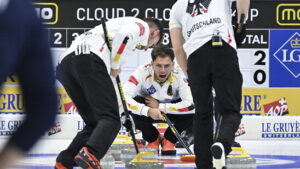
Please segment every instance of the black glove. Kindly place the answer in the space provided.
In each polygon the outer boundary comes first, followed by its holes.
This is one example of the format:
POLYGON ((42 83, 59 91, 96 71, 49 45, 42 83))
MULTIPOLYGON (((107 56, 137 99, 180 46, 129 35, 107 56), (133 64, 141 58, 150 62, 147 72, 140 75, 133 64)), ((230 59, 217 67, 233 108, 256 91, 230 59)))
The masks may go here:
POLYGON ((127 112, 129 113, 129 117, 126 117, 125 113, 123 113, 125 112, 121 113, 121 122, 122 124, 126 129, 128 132, 132 127, 133 129, 134 132, 135 130, 135 124, 131 115, 132 112, 127 112))
POLYGON ((246 30, 247 24, 245 24, 239 23, 241 24, 237 24, 233 26, 234 34, 234 35, 236 42, 237 46, 240 47, 242 43, 246 36, 246 30))

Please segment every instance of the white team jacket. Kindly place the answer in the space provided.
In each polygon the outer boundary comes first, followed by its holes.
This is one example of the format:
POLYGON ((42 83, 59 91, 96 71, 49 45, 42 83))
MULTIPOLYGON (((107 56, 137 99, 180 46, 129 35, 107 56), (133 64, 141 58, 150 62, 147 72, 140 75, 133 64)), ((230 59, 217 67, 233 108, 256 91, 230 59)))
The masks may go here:
POLYGON ((141 65, 130 77, 129 80, 125 83, 124 88, 124 93, 129 109, 135 114, 147 116, 147 114, 149 107, 143 104, 136 102, 133 98, 136 96, 151 96, 156 99, 160 102, 159 108, 170 114, 194 114, 194 108, 193 101, 190 89, 187 81, 182 71, 178 65, 175 65, 173 71, 165 83, 161 86, 154 78, 154 72, 151 64, 141 65), (171 102, 179 99, 183 100, 176 103, 171 103, 171 102))
POLYGON ((112 46, 112 52, 110 52, 105 42, 103 30, 102 25, 99 25, 89 31, 82 34, 75 39, 64 55, 60 60, 67 55, 75 51, 79 44, 86 43, 90 47, 90 51, 94 53, 100 57, 104 62, 109 74, 112 69, 120 69, 125 62, 126 61, 126 57, 132 54, 136 48, 136 46, 140 45, 147 46, 148 42, 150 31, 148 24, 140 19, 132 17, 123 17, 119 18, 112 19, 106 22, 106 26, 112 46), (126 36, 129 38, 126 45, 122 44, 122 43, 126 36))

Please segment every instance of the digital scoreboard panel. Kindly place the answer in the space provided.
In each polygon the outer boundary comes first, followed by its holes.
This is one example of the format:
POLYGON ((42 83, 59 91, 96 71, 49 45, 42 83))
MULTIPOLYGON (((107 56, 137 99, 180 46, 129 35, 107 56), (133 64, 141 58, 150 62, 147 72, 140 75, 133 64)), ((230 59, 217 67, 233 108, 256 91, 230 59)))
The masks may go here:
MULTIPOLYGON (((300 2, 289 0, 251 0, 251 7, 248 16, 247 34, 242 46, 238 50, 240 68, 243 75, 243 97, 241 109, 241 113, 249 115, 300 115, 300 105, 297 104, 300 97, 300 32, 299 28, 300 24, 300 2)), ((101 1, 97 0, 75 0, 71 1, 67 0, 49 0, 35 4, 37 13, 45 25, 49 36, 49 40, 54 56, 54 60, 58 58, 77 36, 100 24, 101 18, 111 19, 118 17, 130 16, 142 18, 149 17, 154 17, 162 21, 164 28, 164 33, 163 44, 171 46, 168 26, 170 11, 172 6, 176 0, 165 0, 161 1, 155 0, 148 1, 144 0, 135 1, 127 0, 101 1)), ((124 67, 121 76, 123 83, 131 73, 140 65, 150 61, 150 51, 146 52, 137 52, 135 56, 129 57, 124 67)), ((8 78, 5 84, 12 85, 11 78, 8 78)), ((3 95, 0 100, 9 98, 3 95)), ((237 11, 233 10, 233 18, 237 11)))

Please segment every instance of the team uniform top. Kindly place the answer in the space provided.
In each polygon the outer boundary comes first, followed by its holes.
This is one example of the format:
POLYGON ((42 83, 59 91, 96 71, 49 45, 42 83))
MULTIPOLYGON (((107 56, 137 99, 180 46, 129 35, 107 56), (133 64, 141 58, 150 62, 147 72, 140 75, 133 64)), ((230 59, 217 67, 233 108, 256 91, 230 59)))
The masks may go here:
POLYGON ((236 45, 231 21, 231 0, 201 0, 204 1, 200 3, 199 0, 188 0, 189 2, 187 4, 187 0, 178 0, 173 6, 171 10, 169 25, 169 29, 178 28, 182 28, 183 35, 185 42, 183 46, 185 51, 188 57, 192 53, 197 49, 210 40, 213 34, 214 30, 218 30, 223 40, 229 44, 236 49, 236 45))
POLYGON ((140 19, 132 17, 124 17, 120 18, 117 18, 107 21, 106 24, 109 40, 111 41, 112 51, 110 52, 105 42, 103 29, 101 24, 88 31, 82 34, 74 40, 64 56, 65 56, 71 53, 76 49, 79 44, 83 43, 87 43, 90 47, 90 51, 94 53, 100 57, 104 62, 109 73, 110 73, 111 69, 120 69, 125 62, 127 56, 132 54, 132 53, 136 48, 136 46, 141 45, 146 46, 148 43, 148 39, 150 31, 148 24, 140 19), (123 42, 126 37, 128 38, 126 45, 123 42))
POLYGON ((178 65, 176 65, 173 71, 168 78, 167 81, 161 84, 155 78, 153 69, 151 64, 149 64, 140 66, 130 77, 129 80, 125 83, 124 88, 124 92, 129 109, 134 112, 132 113, 146 116, 149 109, 149 107, 144 104, 139 103, 133 99, 136 96, 140 96, 144 97, 147 96, 151 96, 160 102, 159 108, 170 114, 193 114, 194 110, 193 101, 189 86, 184 75, 182 71, 178 65), (176 103, 171 103, 173 102, 180 99, 182 100, 176 103))

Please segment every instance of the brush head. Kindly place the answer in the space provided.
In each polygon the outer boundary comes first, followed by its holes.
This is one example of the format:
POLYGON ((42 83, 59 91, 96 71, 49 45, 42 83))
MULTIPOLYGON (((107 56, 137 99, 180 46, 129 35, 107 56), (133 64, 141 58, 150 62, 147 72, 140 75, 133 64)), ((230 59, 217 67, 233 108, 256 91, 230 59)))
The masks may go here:
POLYGON ((184 155, 180 157, 180 160, 184 162, 195 162, 195 157, 196 159, 195 155, 184 155))

